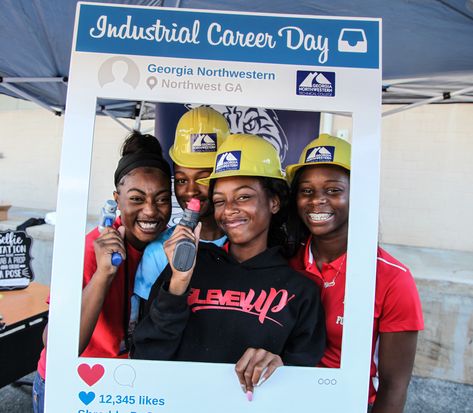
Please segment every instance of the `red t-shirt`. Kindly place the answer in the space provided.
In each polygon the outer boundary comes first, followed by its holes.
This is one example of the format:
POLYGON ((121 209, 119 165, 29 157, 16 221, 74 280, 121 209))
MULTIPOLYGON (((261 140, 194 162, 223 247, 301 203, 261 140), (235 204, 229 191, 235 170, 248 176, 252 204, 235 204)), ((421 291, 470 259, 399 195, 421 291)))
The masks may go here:
MULTIPOLYGON (((414 280, 409 270, 402 264, 381 248, 378 248, 373 333, 371 366, 370 373, 369 404, 374 402, 378 385, 378 355, 379 333, 423 330, 424 326, 420 300, 414 280)), ((343 326, 345 286, 346 276, 346 253, 330 263, 323 264, 322 271, 319 271, 314 261, 310 248, 311 237, 307 243, 290 262, 291 267, 299 271, 314 281, 320 286, 322 303, 325 311, 327 335, 327 346, 323 357, 320 363, 319 367, 340 368, 343 326), (324 282, 331 283, 335 281, 334 285, 324 288, 324 282)))
MULTIPOLYGON (((95 328, 89 343, 81 356, 84 357, 102 357, 107 358, 124 357, 128 357, 128 353, 121 354, 123 349, 121 348, 125 335, 125 325, 128 325, 130 308, 130 300, 133 290, 135 275, 137 268, 142 256, 142 251, 137 250, 127 243, 127 256, 126 261, 121 264, 107 294, 95 328), (126 273, 125 268, 128 268, 128 287, 127 296, 125 299, 125 283, 126 273), (126 316, 124 311, 125 305, 127 309, 126 316)), ((86 236, 84 261, 83 288, 89 283, 97 268, 94 246, 94 241, 99 237, 100 233, 97 227, 86 236)), ((38 364, 38 372, 43 379, 45 377, 46 355, 45 349, 43 349, 38 364)), ((119 217, 114 224, 114 228, 118 228, 122 224, 119 217)))

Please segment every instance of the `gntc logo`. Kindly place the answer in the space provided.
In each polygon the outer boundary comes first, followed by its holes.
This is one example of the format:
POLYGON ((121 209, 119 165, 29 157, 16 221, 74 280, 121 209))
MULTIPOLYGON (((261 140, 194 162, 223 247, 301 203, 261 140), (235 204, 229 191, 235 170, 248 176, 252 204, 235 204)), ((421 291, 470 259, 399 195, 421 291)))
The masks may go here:
POLYGON ((334 154, 335 148, 334 146, 320 146, 308 150, 306 153, 306 157, 305 161, 306 163, 327 162, 332 162, 334 158, 334 154))
POLYGON ((297 71, 297 82, 296 93, 297 95, 316 96, 327 96, 331 97, 335 96, 335 72, 297 71))
POLYGON ((216 133, 208 133, 200 134, 191 134, 191 152, 216 152, 217 146, 217 137, 216 133))
POLYGON ((231 151, 229 152, 225 152, 221 154, 217 157, 216 162, 215 172, 217 173, 232 170, 239 170, 240 168, 241 151, 231 151))

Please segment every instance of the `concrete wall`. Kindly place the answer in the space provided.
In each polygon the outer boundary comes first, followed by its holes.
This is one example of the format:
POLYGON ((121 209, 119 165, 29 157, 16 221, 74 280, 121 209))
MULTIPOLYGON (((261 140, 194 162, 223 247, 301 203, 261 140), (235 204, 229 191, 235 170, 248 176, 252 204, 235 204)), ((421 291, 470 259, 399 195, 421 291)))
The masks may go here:
POLYGON ((420 333, 417 350, 414 374, 425 377, 445 379, 451 381, 473 385, 473 284, 458 283, 445 280, 441 281, 437 280, 420 279, 416 280, 422 302, 425 322, 425 330, 420 333))
MULTIPOLYGON (((62 138, 63 120, 42 109, 21 108, 4 108, 0 113, 0 202, 14 205, 44 209, 55 209, 57 190, 58 171, 62 138)), ((2 105, 7 106, 5 100, 2 105)))
MULTIPOLYGON (((430 105, 420 107, 383 118, 382 128, 381 181, 380 212, 380 235, 383 242, 396 244, 467 251, 473 251, 473 214, 471 213, 473 204, 473 175, 472 171, 473 149, 473 104, 452 104, 450 105, 430 105)), ((337 115, 334 120, 333 131, 350 130, 351 120, 337 115)), ((388 106, 383 109, 390 109, 394 106, 388 106)))
MULTIPOLYGON (((52 211, 56 209, 57 188, 59 173, 64 117, 58 117, 32 104, 0 95, 0 204, 10 204, 18 207, 48 210, 52 211)), ((98 116, 95 123, 95 134, 89 194, 89 214, 97 215, 105 200, 111 197, 114 189, 113 176, 119 157, 119 151, 122 143, 128 132, 127 130, 108 117, 98 116)), ((154 126, 154 121, 146 121, 141 124, 146 129, 154 126)), ((131 128, 135 121, 123 120, 131 128)))
POLYGON ((384 118, 383 123, 381 201, 381 229, 384 242, 447 249, 473 251, 473 217, 472 213, 473 201, 473 175, 472 171, 473 145, 472 117, 473 105, 429 105, 384 118))
POLYGON ((419 376, 446 380, 473 385, 473 254, 469 252, 403 246, 388 244, 383 244, 384 248, 408 267, 414 275, 421 300, 424 318, 425 328, 419 335, 414 373, 419 376))

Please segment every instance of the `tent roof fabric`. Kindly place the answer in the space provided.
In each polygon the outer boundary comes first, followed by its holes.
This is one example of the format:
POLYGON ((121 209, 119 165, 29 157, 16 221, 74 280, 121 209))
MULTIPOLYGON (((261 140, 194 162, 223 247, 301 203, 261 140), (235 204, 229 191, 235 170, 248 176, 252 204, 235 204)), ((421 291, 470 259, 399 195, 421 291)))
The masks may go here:
MULTIPOLYGON (((314 15, 383 17, 383 103, 410 103, 440 94, 449 101, 473 102, 473 89, 454 99, 449 99, 449 93, 473 86, 473 0, 394 0, 387 2, 376 0, 364 0, 356 2, 349 0, 333 0, 329 2, 318 0, 300 0, 296 2, 277 0, 263 0, 252 2, 241 0, 103 0, 102 3, 116 3, 138 5, 190 8, 314 15)), ((77 0, 3 0, 0 18, 0 78, 59 78, 54 82, 44 82, 0 83, 0 93, 25 98, 25 93, 59 113, 64 112, 75 12, 77 0)), ((120 117, 135 117, 137 112, 136 102, 131 102, 126 107, 110 109, 114 115, 120 117)), ((153 116, 153 110, 144 110, 143 119, 153 116)), ((108 101, 99 101, 99 105, 108 105, 108 101)))

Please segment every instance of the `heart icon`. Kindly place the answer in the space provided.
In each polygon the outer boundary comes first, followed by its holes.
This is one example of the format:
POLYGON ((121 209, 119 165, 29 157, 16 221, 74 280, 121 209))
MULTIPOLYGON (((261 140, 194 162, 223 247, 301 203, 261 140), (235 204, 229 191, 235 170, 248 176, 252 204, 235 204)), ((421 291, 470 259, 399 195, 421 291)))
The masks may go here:
POLYGON ((87 364, 83 363, 83 364, 79 365, 77 370, 79 375, 84 382, 90 386, 94 385, 96 383, 101 379, 104 374, 104 368, 101 364, 96 364, 91 367, 87 364))
POLYGON ((95 398, 95 393, 93 392, 89 392, 87 393, 83 391, 81 391, 78 395, 81 401, 86 405, 90 404, 95 398))

